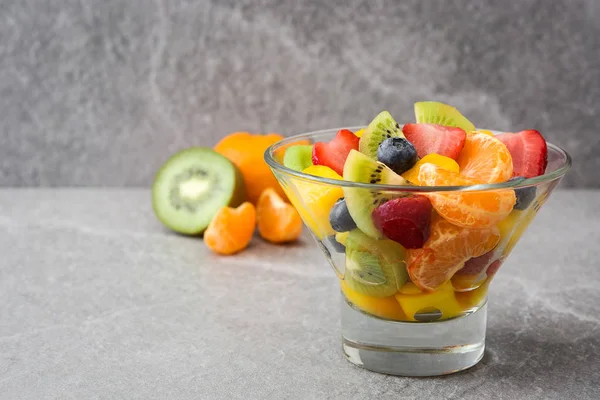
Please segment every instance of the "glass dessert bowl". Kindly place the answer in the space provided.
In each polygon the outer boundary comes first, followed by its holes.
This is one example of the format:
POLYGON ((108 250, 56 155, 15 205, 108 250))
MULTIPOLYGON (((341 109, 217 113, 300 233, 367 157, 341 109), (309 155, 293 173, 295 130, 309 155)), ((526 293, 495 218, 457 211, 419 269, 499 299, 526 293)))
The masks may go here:
POLYGON ((365 128, 331 129, 294 136, 274 144, 265 152, 265 159, 291 202, 296 208, 339 279, 341 296, 341 322, 344 353, 349 361, 372 371, 404 376, 429 376, 453 373, 473 366, 482 358, 485 346, 487 293, 490 282, 570 166, 570 158, 564 150, 527 133, 495 135, 489 131, 449 128, 428 123, 399 125, 385 111, 365 128), (537 161, 542 146, 544 154, 543 166, 537 161), (513 177, 517 171, 528 177, 513 177))

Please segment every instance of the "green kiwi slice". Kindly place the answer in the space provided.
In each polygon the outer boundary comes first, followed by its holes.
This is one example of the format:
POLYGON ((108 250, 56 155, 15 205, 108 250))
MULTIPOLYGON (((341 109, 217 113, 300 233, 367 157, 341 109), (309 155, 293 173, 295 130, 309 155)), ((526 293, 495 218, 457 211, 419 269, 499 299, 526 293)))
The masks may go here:
POLYGON ((346 259, 344 280, 351 289, 366 295, 377 297, 386 297, 395 294, 403 284, 408 281, 408 275, 406 267, 406 250, 399 243, 389 240, 376 240, 363 233, 358 228, 349 233, 346 243, 346 259))
POLYGON ((284 165, 289 168, 302 172, 308 167, 313 165, 312 160, 313 145, 295 145, 286 149, 286 151, 283 160, 284 165))
MULTIPOLYGON (((346 203, 349 212, 356 224, 358 228, 371 237, 377 239, 383 238, 383 234, 375 227, 371 214, 376 207, 395 197, 400 197, 400 193, 385 192, 361 188, 348 187, 344 187, 343 190, 346 203)), ((398 175, 385 165, 370 158, 366 155, 355 150, 351 150, 346 160, 344 167, 343 176, 344 180, 363 183, 401 185, 408 185, 407 181, 399 175, 398 175)))
POLYGON ((454 107, 443 103, 432 101, 427 101, 423 102, 415 102, 414 107, 415 115, 417 123, 426 123, 435 124, 452 127, 458 127, 464 130, 468 133, 476 130, 475 126, 454 107))
POLYGON ((400 125, 396 122, 388 111, 381 111, 371 122, 365 130, 359 141, 359 150, 371 158, 377 161, 377 151, 379 146, 385 139, 394 137, 405 138, 400 125))
POLYGON ((244 189, 243 178, 238 168, 226 158, 209 148, 199 147, 193 147, 178 152, 167 160, 157 173, 152 188, 152 198, 154 211, 159 220, 167 227, 177 232, 192 235, 201 234, 206 228, 218 210, 225 206, 237 206, 244 201, 244 189))

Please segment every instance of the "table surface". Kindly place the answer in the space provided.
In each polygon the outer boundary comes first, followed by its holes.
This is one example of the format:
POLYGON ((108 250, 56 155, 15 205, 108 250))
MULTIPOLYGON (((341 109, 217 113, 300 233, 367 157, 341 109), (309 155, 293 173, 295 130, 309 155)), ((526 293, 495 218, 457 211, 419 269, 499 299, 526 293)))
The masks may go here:
POLYGON ((491 286, 486 354, 480 364, 465 372, 438 378, 400 378, 372 373, 351 365, 341 354, 337 280, 307 233, 296 245, 272 246, 256 238, 245 252, 228 258, 211 254, 200 240, 170 233, 154 219, 147 190, 75 189, 1 189, 0 202, 0 398, 15 399, 204 399, 323 399, 399 399, 600 399, 600 191, 557 191, 542 210, 491 286))

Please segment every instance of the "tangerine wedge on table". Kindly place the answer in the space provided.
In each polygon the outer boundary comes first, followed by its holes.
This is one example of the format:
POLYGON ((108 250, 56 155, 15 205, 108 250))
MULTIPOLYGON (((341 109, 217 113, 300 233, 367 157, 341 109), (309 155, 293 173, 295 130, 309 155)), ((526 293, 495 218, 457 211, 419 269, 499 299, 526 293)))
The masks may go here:
MULTIPOLYGON (((430 200, 435 210, 446 220, 461 227, 482 228, 494 226, 509 215, 516 201, 515 192, 510 189, 500 189, 496 190, 472 191, 460 191, 424 193, 430 200)), ((464 186, 477 184, 478 182, 442 168, 436 165, 428 163, 421 166, 419 173, 419 180, 422 185, 433 186, 464 186)))
POLYGON ((507 148, 501 141, 494 137, 483 133, 474 133, 467 136, 463 147, 457 161, 460 168, 460 175, 464 177, 475 181, 478 183, 496 183, 506 181, 512 177, 513 167, 511 155, 507 148))
POLYGON ((423 248, 408 250, 407 257, 408 272, 412 282, 416 284, 420 289, 427 291, 433 291, 448 281, 457 271, 463 267, 465 262, 471 258, 480 256, 492 250, 498 243, 500 239, 500 233, 497 227, 482 229, 471 229, 459 227, 436 215, 432 220, 430 236, 423 248))
POLYGON ((268 188, 263 191, 258 201, 257 208, 257 221, 259 234, 266 240, 273 243, 282 243, 295 241, 300 236, 302 229, 302 221, 300 216, 293 205, 286 203, 272 188, 268 188))
POLYGON ((246 248, 251 241, 256 225, 256 213, 255 208, 250 202, 246 202, 236 208, 226 207, 221 208, 214 217, 204 233, 204 242, 210 249, 219 254, 228 255, 234 254, 246 248))
POLYGON ((279 184, 268 166, 264 160, 264 152, 271 145, 283 139, 283 136, 276 134, 269 134, 265 135, 255 134, 251 134, 247 132, 236 132, 227 136, 214 146, 214 150, 227 158, 237 166, 242 173, 246 191, 246 199, 255 205, 263 190, 269 187, 273 188, 281 197, 285 195, 279 184))

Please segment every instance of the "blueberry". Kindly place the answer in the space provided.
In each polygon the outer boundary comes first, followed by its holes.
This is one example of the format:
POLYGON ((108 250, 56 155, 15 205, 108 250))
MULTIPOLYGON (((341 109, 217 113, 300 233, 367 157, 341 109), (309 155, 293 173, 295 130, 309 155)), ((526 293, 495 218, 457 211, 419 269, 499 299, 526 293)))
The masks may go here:
POLYGON ((344 198, 340 198, 332 207, 330 211, 330 223, 333 229, 338 232, 344 232, 349 231, 357 227, 349 212, 346 204, 344 198))
MULTIPOLYGON (((514 208, 518 210, 524 210, 528 208, 528 207, 533 201, 536 197, 536 186, 531 186, 529 187, 520 188, 515 190, 516 199, 516 203, 514 208)), ((525 179, 524 177, 515 177, 509 180, 512 181, 521 181, 525 179)))
POLYGON ((345 253, 345 248, 344 244, 341 243, 336 240, 335 236, 331 236, 327 237, 327 239, 328 242, 335 251, 339 253, 345 253))
POLYGON ((377 152, 378 161, 383 163, 393 170, 396 174, 401 174, 413 167, 418 160, 417 152, 413 144, 404 138, 399 138, 395 137, 386 139, 379 145, 377 152))

